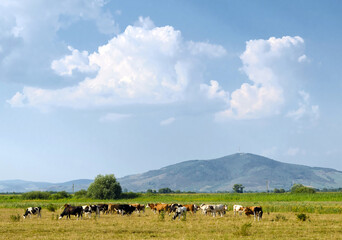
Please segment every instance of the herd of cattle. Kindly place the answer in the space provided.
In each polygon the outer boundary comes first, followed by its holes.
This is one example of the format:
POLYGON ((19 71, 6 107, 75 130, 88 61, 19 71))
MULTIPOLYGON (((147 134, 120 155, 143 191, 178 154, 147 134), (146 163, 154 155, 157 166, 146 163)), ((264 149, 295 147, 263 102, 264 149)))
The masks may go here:
MULTIPOLYGON (((60 214, 59 219, 62 219, 65 215, 68 219, 72 215, 77 216, 77 219, 82 218, 83 214, 84 214, 90 218, 92 214, 96 214, 97 217, 100 217, 100 211, 104 214, 113 214, 115 213, 123 215, 131 215, 134 211, 141 212, 145 212, 145 208, 150 208, 156 215, 157 211, 160 215, 161 212, 168 213, 170 216, 173 212, 173 219, 179 218, 187 212, 190 212, 194 214, 198 211, 202 211, 203 215, 210 215, 214 217, 217 215, 223 216, 228 210, 227 205, 220 204, 218 205, 200 204, 202 205, 188 204, 187 205, 177 204, 149 203, 145 205, 141 204, 101 204, 95 205, 73 206, 69 204, 65 204, 63 212, 60 214)), ((262 220, 263 212, 261 206, 256 206, 244 207, 240 205, 234 205, 233 208, 234 216, 238 214, 241 215, 244 213, 248 216, 254 215, 254 219, 262 220)), ((38 217, 41 217, 41 207, 28 207, 23 215, 24 219, 25 217, 38 214, 38 217)))

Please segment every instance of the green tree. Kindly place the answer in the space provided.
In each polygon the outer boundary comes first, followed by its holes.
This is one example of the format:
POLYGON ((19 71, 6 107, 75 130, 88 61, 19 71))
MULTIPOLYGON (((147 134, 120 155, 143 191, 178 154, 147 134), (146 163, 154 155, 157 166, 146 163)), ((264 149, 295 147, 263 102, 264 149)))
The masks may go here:
POLYGON ((234 192, 237 193, 243 193, 243 189, 246 188, 241 184, 234 184, 233 189, 234 192))
POLYGON ((76 192, 75 191, 74 197, 77 198, 86 198, 88 194, 86 190, 82 189, 80 190, 76 192))
POLYGON ((291 193, 314 193, 317 191, 314 188, 308 187, 301 184, 294 184, 291 189, 291 193))
POLYGON ((116 181, 116 179, 113 174, 106 175, 104 176, 100 174, 95 179, 93 183, 91 183, 87 191, 89 196, 90 197, 96 199, 116 199, 120 198, 120 197, 122 190, 119 182, 116 181))
POLYGON ((274 191, 274 193, 285 193, 285 189, 282 188, 280 189, 275 188, 274 191))
POLYGON ((158 193, 172 193, 173 191, 169 188, 162 188, 158 190, 158 193))

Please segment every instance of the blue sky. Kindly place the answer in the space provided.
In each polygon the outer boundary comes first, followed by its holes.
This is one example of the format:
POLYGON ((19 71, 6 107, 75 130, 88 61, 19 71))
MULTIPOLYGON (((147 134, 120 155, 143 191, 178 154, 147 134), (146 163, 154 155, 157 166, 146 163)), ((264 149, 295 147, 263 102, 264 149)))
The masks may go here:
POLYGON ((5 0, 0 2, 0 161, 3 169, 0 180, 15 179, 58 182, 81 178, 93 178, 98 174, 114 173, 118 177, 143 172, 187 160, 216 158, 241 151, 258 154, 284 162, 331 168, 342 170, 341 151, 342 119, 342 70, 341 66, 342 46, 341 15, 342 5, 340 1, 112 1, 93 0, 59 1, 32 0, 28 1, 5 0))

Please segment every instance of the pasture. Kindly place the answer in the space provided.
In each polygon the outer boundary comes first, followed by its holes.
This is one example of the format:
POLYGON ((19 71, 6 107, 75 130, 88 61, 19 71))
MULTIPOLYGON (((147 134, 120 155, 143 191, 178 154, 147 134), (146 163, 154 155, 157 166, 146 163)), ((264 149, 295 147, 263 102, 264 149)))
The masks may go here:
POLYGON ((266 194, 219 194, 191 194, 143 195, 136 199, 122 199, 118 201, 96 201, 88 199, 67 199, 55 201, 51 200, 39 201, 22 201, 16 197, 0 196, 0 233, 1 239, 197 239, 336 239, 342 239, 342 208, 341 193, 324 193, 325 195, 316 194, 313 196, 297 195, 298 201, 295 200, 296 195, 266 194), (134 213, 130 216, 123 216, 115 214, 101 215, 100 219, 93 216, 89 218, 84 216, 81 221, 72 216, 70 221, 65 219, 57 220, 57 216, 61 213, 60 207, 67 202, 77 205, 100 202, 136 202, 145 203, 149 202, 210 203, 223 203, 228 205, 230 211, 223 217, 204 216, 200 211, 193 215, 187 212, 186 219, 173 221, 169 215, 160 216, 147 209, 145 213, 134 213), (263 219, 259 222, 245 216, 234 216, 231 210, 232 205, 238 203, 244 205, 263 205, 264 213, 263 219), (38 219, 35 215, 26 220, 21 217, 26 206, 42 205, 42 218, 38 219), (310 218, 305 221, 298 221, 296 214, 304 213, 310 218), (56 212, 51 212, 46 209, 47 204, 53 204, 59 208, 56 212), (19 222, 10 217, 16 216, 20 215, 19 222))

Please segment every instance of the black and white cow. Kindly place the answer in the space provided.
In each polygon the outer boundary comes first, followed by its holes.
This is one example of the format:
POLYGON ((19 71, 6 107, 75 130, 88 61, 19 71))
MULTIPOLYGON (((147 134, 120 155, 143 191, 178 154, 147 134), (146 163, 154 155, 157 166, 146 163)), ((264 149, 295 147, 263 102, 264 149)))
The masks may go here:
POLYGON ((29 215, 31 218, 31 215, 36 215, 37 213, 37 217, 41 217, 41 207, 30 207, 28 208, 27 208, 23 216, 23 218, 25 218, 29 215))
POLYGON ((96 214, 96 216, 100 217, 100 213, 99 208, 97 205, 84 205, 83 207, 82 205, 83 212, 84 212, 86 216, 87 214, 89 218, 91 218, 91 214, 94 213, 96 214))
POLYGON ((133 205, 124 204, 120 204, 118 207, 118 211, 123 215, 125 214, 130 215, 136 210, 136 207, 132 206, 133 205))
POLYGON ((177 206, 175 210, 175 215, 174 213, 173 220, 175 220, 178 216, 179 220, 180 218, 183 214, 186 214, 187 210, 187 208, 185 207, 177 206))
POLYGON ((82 206, 72 206, 68 204, 65 204, 64 206, 65 208, 61 214, 60 215, 59 219, 61 219, 66 215, 68 220, 68 217, 70 220, 70 215, 74 215, 76 216, 77 214, 77 219, 79 219, 80 215, 82 220, 83 209, 82 206))

